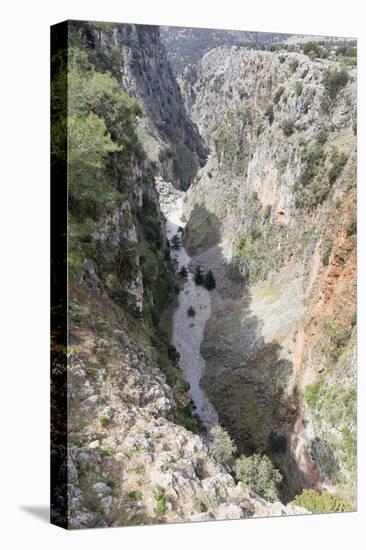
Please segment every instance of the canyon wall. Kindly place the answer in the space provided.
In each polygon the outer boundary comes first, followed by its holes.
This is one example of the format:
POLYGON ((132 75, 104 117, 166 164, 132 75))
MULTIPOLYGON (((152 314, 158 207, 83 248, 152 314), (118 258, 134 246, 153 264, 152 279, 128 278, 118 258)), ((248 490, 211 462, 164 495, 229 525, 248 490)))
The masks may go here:
POLYGON ((204 163, 207 153, 200 135, 195 126, 187 115, 179 87, 167 59, 166 51, 160 40, 160 32, 158 26, 125 24, 100 26, 96 28, 87 23, 74 23, 81 41, 92 53, 93 60, 98 67, 113 72, 123 88, 131 95, 138 99, 144 115, 138 122, 138 134, 150 160, 156 164, 162 177, 170 181, 178 188, 187 189, 199 167, 204 163))
POLYGON ((207 363, 203 384, 219 414, 220 420, 235 439, 242 451, 267 450, 287 473, 289 497, 303 486, 336 490, 354 503, 356 415, 355 391, 356 287, 356 140, 355 69, 346 72, 337 62, 324 59, 312 60, 300 53, 253 51, 234 46, 214 49, 207 53, 198 64, 187 67, 179 81, 188 111, 210 149, 209 159, 187 192, 185 244, 197 264, 212 269, 218 284, 214 294, 212 315, 207 325, 203 351, 207 363))
MULTIPOLYGON (((55 146, 58 129, 64 125, 58 103, 68 87, 69 250, 68 255, 69 284, 67 392, 68 404, 68 448, 52 449, 67 457, 67 526, 78 528, 308 513, 290 502, 304 487, 326 488, 355 505, 356 217, 356 145, 355 70, 342 71, 338 63, 294 53, 249 50, 238 46, 223 46, 210 51, 194 65, 187 65, 177 83, 157 26, 69 22, 69 51, 53 82, 55 146), (160 208, 158 188, 169 189, 170 183, 185 193, 183 242, 192 258, 190 269, 198 265, 213 272, 217 286, 209 292, 211 314, 206 324, 200 354, 206 361, 201 385, 218 413, 219 421, 235 441, 239 454, 267 453, 284 474, 280 502, 265 501, 236 478, 232 467, 218 460, 197 416, 172 338, 174 309, 183 284, 164 232, 166 220, 160 208), (82 158, 74 152, 87 139, 90 151, 82 158)), ((62 490, 53 504, 54 523, 63 524, 56 512, 64 494, 62 490)))
MULTIPOLYGON (((280 503, 267 502, 238 483, 225 466, 215 459, 194 415, 187 384, 178 365, 178 355, 171 343, 172 313, 179 288, 176 270, 165 236, 165 220, 161 212, 155 184, 155 177, 169 174, 176 187, 187 188, 206 150, 195 126, 187 117, 178 86, 171 75, 156 27, 70 22, 68 63, 61 63, 54 80, 55 114, 65 88, 65 65, 67 69, 69 123, 69 285, 67 391, 68 407, 68 448, 53 448, 53 461, 59 453, 67 470, 67 519, 58 515, 65 505, 61 471, 59 493, 55 493, 52 508, 52 522, 74 529, 125 525, 307 513, 306 509, 280 503), (174 160, 177 146, 188 152, 189 163, 171 167, 158 151, 174 149, 174 160), (74 154, 80 139, 96 140, 97 148, 82 159, 74 154), (164 119, 168 125, 159 128, 164 119)), ((56 117, 55 132, 64 122, 56 117)), ((57 364, 52 376, 57 376, 57 364)))

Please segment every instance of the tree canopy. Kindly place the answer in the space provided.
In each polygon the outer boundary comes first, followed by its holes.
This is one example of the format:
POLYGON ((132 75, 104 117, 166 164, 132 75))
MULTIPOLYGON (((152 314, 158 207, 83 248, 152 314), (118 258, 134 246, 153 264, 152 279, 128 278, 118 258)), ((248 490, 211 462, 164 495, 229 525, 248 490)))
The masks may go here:
POLYGON ((204 283, 205 288, 210 291, 216 287, 216 283, 212 272, 211 269, 205 274, 204 283))

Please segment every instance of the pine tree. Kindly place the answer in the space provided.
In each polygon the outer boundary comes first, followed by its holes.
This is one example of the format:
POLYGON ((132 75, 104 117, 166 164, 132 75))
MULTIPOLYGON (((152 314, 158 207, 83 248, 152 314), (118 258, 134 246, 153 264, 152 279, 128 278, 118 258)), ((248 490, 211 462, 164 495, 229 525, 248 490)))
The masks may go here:
POLYGON ((194 317, 196 312, 192 306, 190 306, 187 311, 187 315, 190 317, 194 317))
POLYGON ((197 266, 195 270, 194 280, 196 285, 203 285, 204 283, 204 276, 200 266, 197 266))
POLYGON ((177 234, 176 234, 172 237, 171 242, 171 247, 175 250, 179 250, 180 246, 181 248, 181 243, 179 238, 177 234))
POLYGON ((205 275, 204 285, 206 288, 206 289, 210 291, 216 287, 216 283, 212 272, 211 269, 205 275))
POLYGON ((220 463, 225 464, 229 464, 233 462, 233 457, 237 450, 236 444, 231 438, 227 431, 219 425, 216 425, 211 428, 210 433, 212 438, 212 442, 210 448, 212 454, 220 463))

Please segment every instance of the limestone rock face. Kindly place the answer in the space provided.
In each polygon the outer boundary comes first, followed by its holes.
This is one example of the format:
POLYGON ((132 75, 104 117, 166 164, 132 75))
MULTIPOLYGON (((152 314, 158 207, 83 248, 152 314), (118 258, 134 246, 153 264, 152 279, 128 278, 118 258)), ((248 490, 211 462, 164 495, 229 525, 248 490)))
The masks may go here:
POLYGON ((355 453, 355 361, 350 359, 355 354, 356 268, 356 238, 351 228, 356 216, 356 112, 355 69, 348 69, 349 79, 330 99, 325 83, 328 74, 339 74, 340 64, 333 60, 313 60, 299 53, 275 53, 228 46, 210 50, 195 66, 187 66, 179 80, 188 111, 210 148, 208 160, 187 192, 185 207, 186 226, 184 242, 195 263, 213 271, 217 284, 212 296, 212 316, 207 324, 202 350, 206 363, 206 372, 202 382, 225 427, 234 435, 240 449, 266 449, 271 431, 287 437, 288 455, 278 455, 277 459, 292 481, 294 494, 305 484, 335 490, 354 502, 355 453), (306 398, 312 387, 320 393, 314 400, 306 398), (338 399, 343 405, 337 414, 335 403, 338 399), (339 426, 331 428, 335 416, 339 426), (339 381, 342 371, 346 384, 339 381))
MULTIPOLYGON (((356 214, 354 73, 330 105, 326 100, 323 80, 326 70, 336 68, 333 61, 313 61, 300 54, 281 54, 226 46, 208 52, 198 64, 187 68, 177 84, 156 27, 115 24, 112 34, 100 33, 99 48, 115 45, 123 59, 118 69, 121 86, 140 101, 145 116, 138 121, 137 135, 145 155, 131 160, 130 180, 124 182, 123 200, 90 237, 94 252, 84 261, 82 278, 70 290, 68 380, 68 462, 69 526, 79 528, 288 515, 307 512, 291 504, 269 503, 236 482, 232 471, 213 458, 208 437, 198 429, 187 385, 177 364, 169 335, 174 299, 179 284, 164 233, 165 220, 159 206, 157 187, 167 203, 176 199, 169 183, 186 192, 185 209, 187 224, 182 238, 195 266, 212 269, 217 287, 210 291, 211 311, 200 352, 207 363, 201 383, 219 415, 220 422, 236 441, 240 453, 268 451, 269 440, 276 447, 285 440, 285 451, 272 453, 291 482, 286 503, 304 486, 342 490, 349 500, 355 465, 351 449, 354 434, 356 237, 352 222, 356 214)), ((88 30, 92 49, 94 30, 88 30)))
POLYGON ((166 51, 160 39, 159 27, 140 25, 116 25, 114 38, 124 57, 124 63, 122 73, 122 84, 125 89, 140 100, 146 114, 146 121, 141 121, 140 130, 140 137, 150 158, 160 164, 162 176, 171 181, 179 188, 184 189, 188 188, 198 167, 205 159, 206 153, 202 138, 186 112, 180 90, 167 59, 166 51))

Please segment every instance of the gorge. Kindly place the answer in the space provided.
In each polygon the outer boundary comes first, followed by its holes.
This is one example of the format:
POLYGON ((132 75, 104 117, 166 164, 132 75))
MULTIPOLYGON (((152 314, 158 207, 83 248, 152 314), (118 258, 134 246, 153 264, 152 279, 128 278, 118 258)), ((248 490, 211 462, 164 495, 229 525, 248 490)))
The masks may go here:
MULTIPOLYGON (((262 43, 251 33, 225 35, 215 31, 201 39, 198 32, 140 25, 75 22, 69 24, 68 83, 68 114, 71 124, 69 157, 69 212, 68 495, 68 525, 72 528, 266 516, 356 509, 356 133, 356 69, 351 55, 338 55, 337 44, 289 47, 286 36, 264 36, 262 43), (269 460, 280 476, 274 496, 239 476, 238 460, 259 455, 269 460), (101 144, 91 145, 104 153, 85 171, 88 160, 73 157, 73 140, 85 139, 81 126, 87 120, 95 142, 101 127, 101 144), (233 447, 231 460, 220 460, 211 429, 219 424, 233 447), (195 268, 213 272, 214 289, 195 283, 195 268), (324 498, 324 509, 306 505, 311 496, 324 498)), ((62 88, 64 73, 54 83, 56 91, 62 88)))

